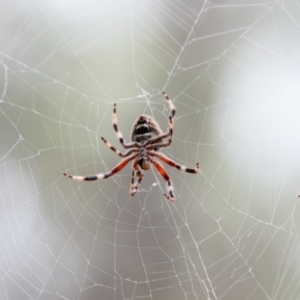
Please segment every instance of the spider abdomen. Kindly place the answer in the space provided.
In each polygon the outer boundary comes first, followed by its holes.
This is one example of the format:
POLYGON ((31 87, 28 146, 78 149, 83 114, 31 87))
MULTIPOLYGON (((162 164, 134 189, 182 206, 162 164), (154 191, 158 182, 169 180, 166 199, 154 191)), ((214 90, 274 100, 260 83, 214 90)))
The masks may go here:
MULTIPOLYGON (((154 136, 156 136, 162 134, 162 131, 159 126, 153 118, 149 116, 145 115, 140 115, 137 119, 133 126, 132 131, 131 139, 134 143, 135 142, 143 143, 154 136)), ((159 142, 162 140, 158 141, 159 142)))

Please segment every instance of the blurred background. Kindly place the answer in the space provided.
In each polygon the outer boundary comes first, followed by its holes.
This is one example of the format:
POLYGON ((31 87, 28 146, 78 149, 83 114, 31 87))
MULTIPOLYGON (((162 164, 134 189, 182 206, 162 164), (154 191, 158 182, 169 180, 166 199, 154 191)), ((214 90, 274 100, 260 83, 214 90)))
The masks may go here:
POLYGON ((300 212, 298 195, 300 191, 300 119, 298 115, 300 110, 300 6, 296 1, 217 1, 89 1, 75 0, 15 1, 2 1, 0 16, 0 235, 0 299, 173 299, 177 300, 214 299, 300 299, 300 212), (108 171, 121 159, 102 143, 101 135, 123 152, 111 123, 113 103, 117 103, 118 123, 126 141, 130 140, 132 124, 141 113, 155 117, 163 130, 167 130, 170 111, 161 91, 166 91, 173 100, 177 110, 172 146, 161 151, 179 163, 191 167, 199 162, 202 170, 198 175, 187 174, 165 166, 174 184, 176 202, 170 203, 164 198, 166 183, 154 169, 146 173, 140 190, 134 198, 129 195, 131 172, 130 165, 108 180, 84 183, 67 179, 61 174, 90 175, 108 171))

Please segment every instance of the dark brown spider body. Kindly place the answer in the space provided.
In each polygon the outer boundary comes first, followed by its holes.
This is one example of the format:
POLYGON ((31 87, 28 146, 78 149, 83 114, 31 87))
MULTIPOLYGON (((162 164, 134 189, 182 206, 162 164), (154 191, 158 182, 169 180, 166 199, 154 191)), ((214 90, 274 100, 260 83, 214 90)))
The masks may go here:
POLYGON ((181 171, 197 174, 199 170, 199 164, 197 163, 195 168, 189 168, 180 165, 163 154, 157 151, 159 149, 163 147, 168 147, 172 142, 174 118, 176 111, 172 101, 164 91, 163 94, 167 100, 171 111, 171 115, 169 118, 169 128, 167 132, 163 133, 156 121, 152 117, 144 115, 139 116, 133 126, 131 138, 133 142, 129 143, 125 142, 122 134, 118 128, 116 110, 116 104, 114 104, 113 115, 113 127, 122 146, 126 149, 131 149, 124 153, 122 153, 102 137, 101 138, 107 147, 113 151, 119 156, 124 158, 120 163, 108 172, 90 176, 75 176, 64 173, 65 176, 72 179, 82 181, 90 181, 106 179, 112 176, 123 169, 130 161, 133 161, 132 168, 133 169, 130 190, 130 195, 135 195, 140 185, 144 175, 144 171, 149 170, 152 164, 154 165, 158 172, 167 182, 167 190, 168 194, 164 194, 167 199, 172 202, 175 200, 171 180, 164 168, 156 159, 157 158, 169 165, 181 171), (135 176, 137 177, 135 182, 135 176))
MULTIPOLYGON (((137 118, 137 119, 133 125, 131 138, 132 142, 137 142, 143 144, 148 140, 153 137, 162 134, 162 130, 161 129, 157 123, 152 117, 146 115, 142 115, 137 118)), ((158 139, 156 143, 162 142, 162 139, 158 139)), ((160 148, 154 148, 154 150, 158 150, 160 148)))

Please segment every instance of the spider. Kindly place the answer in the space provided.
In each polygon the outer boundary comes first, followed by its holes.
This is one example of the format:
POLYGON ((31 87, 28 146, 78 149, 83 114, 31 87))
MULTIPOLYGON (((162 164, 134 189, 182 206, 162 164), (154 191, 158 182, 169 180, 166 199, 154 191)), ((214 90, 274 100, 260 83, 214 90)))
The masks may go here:
POLYGON ((152 117, 145 115, 139 116, 133 125, 131 137, 131 143, 126 143, 121 132, 119 131, 117 122, 116 107, 116 103, 114 104, 113 111, 113 116, 112 120, 114 129, 121 145, 126 149, 131 149, 124 153, 121 152, 109 143, 105 138, 101 137, 101 138, 105 145, 123 159, 120 163, 108 172, 89 176, 75 176, 64 173, 65 176, 71 179, 82 181, 90 181, 106 179, 114 175, 123 169, 133 159, 132 170, 133 168, 130 189, 130 195, 134 196, 140 187, 144 174, 144 172, 150 169, 152 164, 154 165, 158 172, 167 182, 167 194, 163 194, 169 201, 174 202, 174 193, 172 184, 169 176, 160 162, 156 158, 173 167, 181 171, 195 174, 199 172, 199 163, 197 163, 195 168, 188 168, 177 163, 158 151, 161 147, 167 147, 172 143, 174 118, 176 111, 175 107, 172 101, 166 93, 162 91, 162 93, 168 102, 171 112, 171 116, 169 116, 169 128, 167 132, 163 133, 156 121, 152 117), (163 140, 167 138, 169 139, 167 141, 163 140), (135 175, 137 178, 135 181, 135 175))

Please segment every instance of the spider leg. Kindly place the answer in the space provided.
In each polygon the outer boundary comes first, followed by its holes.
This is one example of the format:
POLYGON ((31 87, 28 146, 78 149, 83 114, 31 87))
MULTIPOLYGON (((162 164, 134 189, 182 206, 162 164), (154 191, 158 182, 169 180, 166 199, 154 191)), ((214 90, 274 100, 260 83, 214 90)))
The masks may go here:
POLYGON ((176 113, 176 109, 172 101, 169 97, 165 92, 161 92, 168 101, 170 110, 171 110, 171 116, 169 116, 169 128, 168 132, 158 135, 148 140, 147 141, 145 145, 153 144, 158 141, 160 140, 169 137, 168 142, 162 143, 157 145, 162 145, 159 147, 166 147, 170 145, 172 141, 173 131, 174 117, 176 113))
POLYGON ((140 143, 133 142, 131 143, 125 143, 123 136, 121 132, 120 130, 119 132, 118 126, 116 110, 116 103, 114 103, 113 111, 113 115, 112 119, 113 127, 119 140, 119 141, 124 148, 132 148, 140 145, 140 143))
POLYGON ((167 94, 163 91, 162 93, 164 96, 168 101, 170 110, 171 110, 171 116, 169 116, 169 128, 168 135, 165 137, 169 137, 169 138, 168 142, 164 143, 162 143, 163 147, 165 147, 171 144, 172 141, 173 131, 174 118, 176 113, 176 109, 172 101, 167 94))
POLYGON ((140 186, 144 175, 144 171, 140 169, 140 170, 135 171, 135 169, 132 173, 132 176, 130 190, 130 195, 133 196, 135 195, 140 186), (135 183, 134 181, 134 175, 137 175, 138 178, 137 179, 135 183))
POLYGON ((174 161, 168 158, 168 157, 161 153, 152 151, 148 151, 147 153, 151 156, 153 156, 157 157, 167 164, 181 171, 191 173, 198 173, 200 168, 199 163, 196 163, 196 167, 194 168, 188 168, 185 166, 180 165, 178 164, 174 161))
POLYGON ((164 96, 168 101, 170 110, 171 110, 171 116, 169 118, 169 138, 168 142, 164 143, 162 143, 163 145, 163 147, 169 146, 171 144, 173 135, 173 130, 174 118, 176 113, 176 109, 173 103, 173 102, 165 92, 163 91, 162 93, 164 96))
POLYGON ((92 181, 97 180, 106 179, 112 176, 123 169, 127 164, 137 156, 137 154, 133 154, 127 158, 123 159, 118 165, 108 172, 95 175, 87 176, 75 176, 64 173, 62 174, 65 176, 71 179, 81 181, 92 181))
POLYGON ((134 191, 134 185, 135 187, 134 181, 135 177, 134 179, 135 171, 132 171, 132 174, 130 188, 130 195, 133 196, 135 195, 136 191, 134 191))
POLYGON ((163 91, 162 93, 164 96, 168 101, 172 116, 171 114, 171 117, 173 119, 176 113, 176 109, 172 101, 167 94, 163 91))
POLYGON ((171 202, 173 202, 175 201, 173 188, 170 177, 169 176, 162 165, 157 161, 153 159, 149 158, 150 160, 154 165, 158 171, 161 176, 165 179, 167 183, 167 187, 168 195, 166 194, 163 195, 171 202))
POLYGON ((168 135, 164 136, 165 134, 163 134, 163 138, 165 137, 169 137, 168 141, 167 142, 163 142, 161 143, 155 144, 158 140, 162 139, 162 136, 157 136, 153 139, 150 142, 146 148, 148 150, 156 148, 167 147, 172 143, 173 133, 173 122, 171 116, 169 118, 169 131, 166 133, 168 135))
POLYGON ((136 149, 132 149, 123 154, 122 152, 121 152, 109 143, 105 138, 101 137, 102 140, 108 148, 109 148, 113 151, 118 155, 121 157, 126 157, 135 152, 137 152, 137 150, 136 149))

